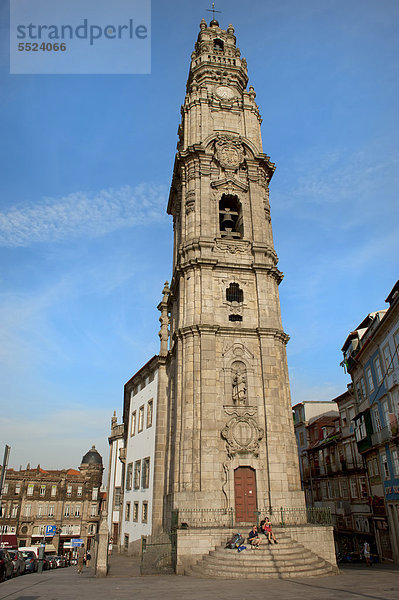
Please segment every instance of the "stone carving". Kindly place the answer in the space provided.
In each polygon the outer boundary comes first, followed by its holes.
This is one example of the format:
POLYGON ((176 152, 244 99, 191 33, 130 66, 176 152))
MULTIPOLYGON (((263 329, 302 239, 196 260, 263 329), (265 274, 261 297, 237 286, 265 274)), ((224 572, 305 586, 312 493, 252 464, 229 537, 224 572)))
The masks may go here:
POLYGON ((244 159, 244 155, 242 143, 232 136, 226 135, 219 135, 215 144, 216 158, 223 169, 234 171, 238 169, 244 159))
POLYGON ((186 213, 187 215, 195 210, 195 192, 188 192, 186 196, 185 207, 186 213))
POLYGON ((215 244, 215 248, 227 254, 250 254, 251 250, 251 243, 246 241, 245 242, 237 241, 228 241, 216 240, 215 244))
POLYGON ((234 371, 232 379, 232 400, 235 405, 247 405, 247 382, 245 374, 239 371, 234 371))
POLYGON ((259 441, 264 437, 264 430, 258 427, 256 420, 252 417, 248 415, 243 415, 241 416, 235 416, 226 424, 221 433, 222 437, 226 440, 227 451, 230 458, 238 454, 246 454, 250 453, 258 457, 259 449, 259 441))

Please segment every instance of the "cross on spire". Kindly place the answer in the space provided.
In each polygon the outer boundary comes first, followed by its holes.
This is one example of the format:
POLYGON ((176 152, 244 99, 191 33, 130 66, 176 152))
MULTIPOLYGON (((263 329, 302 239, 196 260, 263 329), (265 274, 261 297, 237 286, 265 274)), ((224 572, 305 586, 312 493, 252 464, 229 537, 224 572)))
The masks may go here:
POLYGON ((215 9, 215 4, 216 3, 212 2, 212 8, 210 9, 205 9, 209 12, 212 12, 213 14, 213 18, 215 21, 215 13, 219 13, 223 12, 215 9))

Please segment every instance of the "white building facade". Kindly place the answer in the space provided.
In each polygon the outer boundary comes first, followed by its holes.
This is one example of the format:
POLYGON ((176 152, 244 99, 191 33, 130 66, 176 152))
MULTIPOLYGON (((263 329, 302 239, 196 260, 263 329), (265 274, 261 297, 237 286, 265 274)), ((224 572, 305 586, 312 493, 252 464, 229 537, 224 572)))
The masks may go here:
POLYGON ((155 433, 156 411, 158 387, 158 357, 156 355, 145 365, 125 384, 124 401, 124 443, 125 449, 122 453, 124 464, 123 509, 121 516, 121 530, 120 543, 123 551, 132 554, 140 552, 142 536, 150 536, 152 529, 152 515, 155 433))

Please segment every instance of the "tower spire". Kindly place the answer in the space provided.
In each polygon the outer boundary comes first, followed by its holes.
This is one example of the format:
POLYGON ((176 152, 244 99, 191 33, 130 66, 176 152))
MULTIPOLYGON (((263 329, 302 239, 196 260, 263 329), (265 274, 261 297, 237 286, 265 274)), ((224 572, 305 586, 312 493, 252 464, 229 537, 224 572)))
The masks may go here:
POLYGON ((212 2, 212 7, 211 9, 207 9, 206 8, 207 12, 212 12, 213 14, 213 18, 210 24, 211 25, 216 25, 218 26, 219 24, 216 18, 215 17, 215 13, 219 13, 223 12, 215 9, 215 4, 216 3, 212 2))

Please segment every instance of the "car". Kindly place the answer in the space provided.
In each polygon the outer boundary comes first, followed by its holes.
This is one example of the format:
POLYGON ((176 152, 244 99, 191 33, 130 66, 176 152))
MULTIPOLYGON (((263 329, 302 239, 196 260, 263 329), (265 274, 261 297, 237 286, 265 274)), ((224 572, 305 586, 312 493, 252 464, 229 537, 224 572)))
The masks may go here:
POLYGON ((25 572, 25 561, 21 551, 15 550, 9 550, 9 554, 12 560, 13 564, 13 575, 16 576, 23 575, 25 572))
POLYGON ((55 556, 54 559, 56 563, 57 567, 61 568, 62 567, 66 567, 66 561, 64 557, 62 556, 55 556))
POLYGON ((36 572, 38 563, 37 557, 35 552, 30 550, 22 550, 21 553, 25 561, 25 572, 28 573, 36 572))
POLYGON ((53 569, 57 568, 57 566, 56 557, 53 555, 45 555, 45 559, 47 559, 48 563, 48 567, 49 569, 53 569))
POLYGON ((5 581, 3 580, 13 577, 13 563, 8 551, 4 549, 0 549, 0 581, 5 581))

